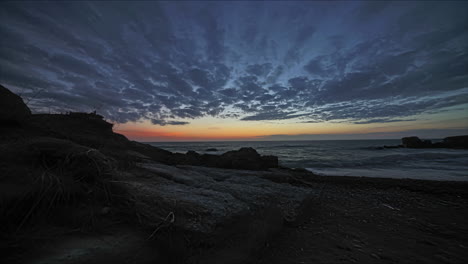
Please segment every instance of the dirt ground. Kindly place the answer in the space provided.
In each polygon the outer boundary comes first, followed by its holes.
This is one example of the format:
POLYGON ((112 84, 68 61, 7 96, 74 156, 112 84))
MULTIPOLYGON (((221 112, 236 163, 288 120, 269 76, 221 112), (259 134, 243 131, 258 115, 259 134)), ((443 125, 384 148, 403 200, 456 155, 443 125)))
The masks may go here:
POLYGON ((466 183, 456 183, 371 179, 357 178, 329 177, 325 180, 319 179, 312 184, 323 187, 322 196, 319 202, 312 208, 310 221, 296 227, 287 227, 277 236, 265 246, 252 263, 373 263, 467 263, 468 255, 468 188, 466 183))

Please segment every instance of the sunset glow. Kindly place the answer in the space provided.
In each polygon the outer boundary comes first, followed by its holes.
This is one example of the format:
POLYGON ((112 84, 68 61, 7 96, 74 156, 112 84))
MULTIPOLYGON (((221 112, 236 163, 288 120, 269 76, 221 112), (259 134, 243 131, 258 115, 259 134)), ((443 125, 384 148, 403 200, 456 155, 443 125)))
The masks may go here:
POLYGON ((58 3, 10 2, 2 6, 1 31, 6 41, 2 42, 0 57, 2 64, 0 82, 22 96, 34 113, 61 113, 69 111, 96 112, 115 124, 115 130, 134 140, 145 141, 283 140, 382 138, 396 138, 415 135, 433 138, 468 133, 468 77, 466 69, 468 62, 467 46, 468 40, 466 2, 439 2, 333 1, 265 2, 261 1, 243 2, 155 2, 142 2, 78 2, 58 3))

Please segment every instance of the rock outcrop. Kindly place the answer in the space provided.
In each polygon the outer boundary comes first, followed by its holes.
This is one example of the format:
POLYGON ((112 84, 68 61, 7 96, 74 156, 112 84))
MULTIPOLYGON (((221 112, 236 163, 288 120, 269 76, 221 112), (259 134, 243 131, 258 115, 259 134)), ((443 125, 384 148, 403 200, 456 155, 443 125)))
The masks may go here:
POLYGON ((201 155, 196 152, 192 151, 187 152, 187 154, 180 154, 174 155, 174 163, 179 164, 213 167, 221 168, 255 170, 266 170, 270 168, 278 168, 278 158, 274 156, 262 156, 254 148, 242 148, 238 150, 229 151, 221 155, 217 155, 205 154, 201 155))
MULTIPOLYGON (((155 228, 161 225, 170 225, 184 231, 186 239, 207 245, 215 246, 217 251, 231 252, 232 255, 243 254, 247 252, 236 253, 237 250, 247 251, 255 249, 260 241, 265 241, 269 235, 279 230, 285 224, 299 224, 306 220, 309 212, 304 208, 310 208, 318 196, 318 191, 303 187, 277 183, 268 179, 282 176, 280 172, 257 172, 245 170, 230 170, 191 166, 171 166, 152 162, 137 164, 141 169, 138 173, 124 174, 118 180, 126 183, 127 189, 135 202, 133 208, 140 213, 140 220, 142 224, 155 228), (226 244, 222 243, 226 238, 231 242, 226 244), (245 248, 245 244, 254 243, 245 248)), ((184 245, 178 253, 190 255, 190 245, 184 245)), ((203 256, 202 259, 213 257, 203 256)), ((204 261, 200 263, 210 263, 204 261)))
POLYGON ((443 145, 448 148, 467 149, 468 149, 468 135, 462 135, 464 136, 459 136, 447 137, 443 139, 443 145))
POLYGON ((253 148, 243 148, 237 151, 231 151, 221 155, 199 154, 191 151, 186 154, 174 153, 152 146, 130 141, 123 135, 113 132, 113 124, 108 122, 100 115, 92 113, 42 114, 31 115, 31 111, 23 102, 21 98, 1 85, 0 90, 1 95, 0 122, 13 124, 17 125, 21 123, 25 131, 9 131, 10 135, 3 133, 1 137, 10 139, 22 137, 27 138, 32 136, 53 137, 72 141, 87 147, 99 149, 103 152, 121 160, 133 158, 123 153, 129 150, 138 152, 150 159, 170 165, 188 165, 235 169, 265 170, 278 167, 278 158, 273 156, 261 156, 253 148))
POLYGON ((402 145, 377 147, 377 149, 382 149, 405 148, 441 148, 464 149, 468 149, 468 135, 461 136, 456 136, 448 137, 444 138, 441 142, 436 142, 434 143, 430 140, 422 140, 415 136, 402 138, 402 145))
POLYGON ((432 146, 432 144, 430 140, 422 140, 415 136, 411 137, 406 137, 402 138, 402 145, 407 148, 427 148, 432 146))
POLYGON ((260 247, 285 224, 296 225, 306 220, 319 193, 301 182, 302 172, 286 169, 269 169, 278 167, 278 157, 261 155, 251 148, 243 148, 220 155, 200 154, 190 150, 187 154, 173 153, 148 145, 132 141, 112 131, 112 125, 95 113, 70 113, 62 115, 32 115, 21 99, 2 87, 1 92, 12 100, 12 104, 1 104, 2 121, 11 120, 19 124, 0 136, 0 237, 2 241, 0 251, 14 253, 9 247, 10 242, 21 249, 21 256, 1 256, 8 264, 18 260, 22 263, 98 263, 111 261, 117 263, 240 263, 260 247), (45 233, 51 230, 64 230, 30 242, 27 237, 37 237, 34 232, 45 233), (105 241, 110 236, 103 233, 112 234, 119 245, 105 241), (146 250, 142 261, 134 257, 141 255, 142 247, 146 250), (7 113, 15 106, 19 107, 13 116, 7 113), (79 232, 87 229, 86 235, 79 232))

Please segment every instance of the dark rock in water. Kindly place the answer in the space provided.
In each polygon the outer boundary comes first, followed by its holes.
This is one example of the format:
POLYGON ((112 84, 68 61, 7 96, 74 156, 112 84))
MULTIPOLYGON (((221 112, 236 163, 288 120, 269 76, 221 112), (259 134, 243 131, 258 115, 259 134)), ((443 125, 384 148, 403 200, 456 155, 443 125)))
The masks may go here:
POLYGON ((214 148, 209 148, 204 151, 210 152, 214 152, 219 151, 218 149, 214 148))
POLYGON ((430 140, 422 140, 415 136, 411 137, 406 137, 402 138, 402 145, 407 148, 429 148, 433 145, 432 144, 430 140))
MULTIPOLYGON (((402 145, 390 146, 384 145, 384 147, 382 148, 387 149, 401 148, 404 146, 402 145)), ((382 149, 381 147, 380 149, 382 149)))
POLYGON ((170 153, 166 156, 166 160, 159 159, 159 161, 169 164, 189 165, 211 167, 234 169, 253 170, 266 170, 270 168, 278 168, 278 158, 275 156, 261 156, 254 148, 240 148, 242 149, 227 152, 221 155, 204 154, 202 155, 194 151, 189 151, 185 154, 177 153, 170 153))
POLYGON ((0 84, 0 124, 3 126, 15 126, 20 125, 23 121, 25 119, 31 115, 31 111, 23 101, 21 97, 15 94, 0 84))
POLYGON ((468 135, 464 135, 462 136, 456 136, 448 137, 444 138, 442 142, 437 142, 433 143, 429 140, 422 140, 415 136, 411 137, 406 137, 402 138, 402 145, 392 146, 388 146, 386 145, 382 147, 377 147, 376 149, 399 148, 405 147, 406 148, 447 148, 464 149, 468 149, 468 135))
POLYGON ((413 136, 415 137, 406 137, 402 138, 402 143, 404 147, 413 147, 417 146, 423 142, 419 139, 420 138, 413 136))
POLYGON ((443 143, 445 146, 446 147, 451 148, 468 149, 468 135, 464 135, 460 136, 456 136, 448 137, 444 138, 443 143))
POLYGON ((442 142, 435 142, 437 143, 433 143, 431 147, 434 148, 447 148, 446 144, 445 144, 442 142))
POLYGON ((468 135, 462 135, 464 136, 459 136, 447 137, 441 142, 432 143, 430 140, 422 140, 417 137, 408 137, 402 138, 403 147, 410 148, 449 148, 464 149, 468 149, 468 135))
POLYGON ((228 168, 242 169, 255 170, 262 170, 270 168, 274 168, 278 167, 278 161, 277 157, 271 156, 260 156, 255 149, 248 147, 250 148, 242 148, 237 151, 230 151, 225 153, 221 155, 218 163, 219 167, 228 168))

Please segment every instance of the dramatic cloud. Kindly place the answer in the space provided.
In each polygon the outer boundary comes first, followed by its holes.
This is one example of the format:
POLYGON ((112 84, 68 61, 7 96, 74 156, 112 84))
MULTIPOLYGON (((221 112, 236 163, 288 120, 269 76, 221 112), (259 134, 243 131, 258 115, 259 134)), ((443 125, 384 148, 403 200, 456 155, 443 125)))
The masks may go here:
POLYGON ((305 123, 328 121, 361 124, 413 121, 415 115, 445 111, 448 107, 461 106, 468 104, 468 56, 467 3, 461 2, 302 2, 177 2, 9 2, 2 4, 0 20, 0 59, 1 63, 0 82, 22 94, 35 111, 98 111, 110 119, 121 123, 146 119, 157 125, 188 125, 186 120, 210 116, 219 118, 230 117, 245 121, 274 120, 289 120, 305 123))
POLYGON ((190 122, 176 121, 172 121, 158 120, 154 120, 154 119, 150 121, 153 123, 153 124, 162 126, 169 125, 188 125, 189 123, 190 122))

